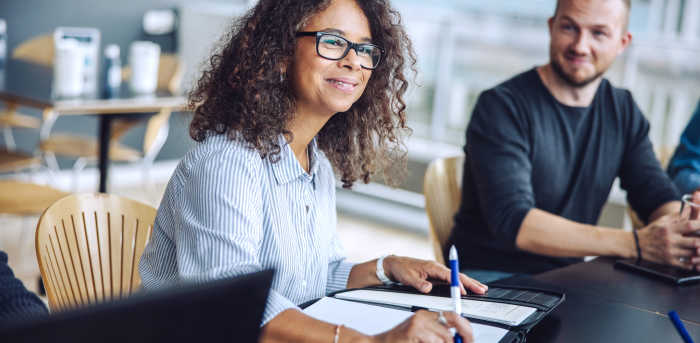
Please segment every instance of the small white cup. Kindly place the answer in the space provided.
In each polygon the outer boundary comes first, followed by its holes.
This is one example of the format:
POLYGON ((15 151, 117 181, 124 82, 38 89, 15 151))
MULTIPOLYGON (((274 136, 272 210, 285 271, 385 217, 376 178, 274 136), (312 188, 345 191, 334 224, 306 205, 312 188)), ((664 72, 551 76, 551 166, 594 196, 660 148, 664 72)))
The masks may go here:
POLYGON ((160 48, 157 44, 147 41, 135 41, 130 46, 129 63, 131 68, 130 91, 141 94, 146 93, 153 93, 157 87, 160 52, 160 48))
POLYGON ((54 86, 55 94, 60 97, 73 97, 81 95, 83 91, 83 81, 84 53, 78 42, 72 39, 66 39, 56 44, 56 51, 54 65, 54 86))

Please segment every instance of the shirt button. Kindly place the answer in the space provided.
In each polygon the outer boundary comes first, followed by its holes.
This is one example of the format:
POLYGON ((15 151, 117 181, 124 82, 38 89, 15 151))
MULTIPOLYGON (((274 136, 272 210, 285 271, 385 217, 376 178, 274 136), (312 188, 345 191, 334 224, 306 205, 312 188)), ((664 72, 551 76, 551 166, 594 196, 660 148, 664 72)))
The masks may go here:
POLYGON ((303 288, 306 288, 307 284, 306 280, 302 280, 302 283, 301 284, 303 288))

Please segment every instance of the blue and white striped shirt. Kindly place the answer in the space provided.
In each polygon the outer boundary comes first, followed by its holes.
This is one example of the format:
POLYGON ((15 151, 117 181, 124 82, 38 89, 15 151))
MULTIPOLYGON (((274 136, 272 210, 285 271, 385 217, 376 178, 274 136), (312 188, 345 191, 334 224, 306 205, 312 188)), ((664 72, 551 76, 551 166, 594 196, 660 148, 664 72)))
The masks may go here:
POLYGON ((330 292, 345 288, 353 264, 344 261, 342 250, 336 231, 335 178, 329 160, 318 149, 315 138, 309 146, 310 174, 303 170, 286 141, 281 137, 282 148, 279 162, 271 163, 241 141, 228 139, 224 134, 209 137, 188 153, 179 164, 169 182, 156 217, 152 236, 141 258, 139 269, 145 289, 157 289, 185 281, 201 282, 273 268, 277 270, 263 317, 263 325, 282 311, 330 292))

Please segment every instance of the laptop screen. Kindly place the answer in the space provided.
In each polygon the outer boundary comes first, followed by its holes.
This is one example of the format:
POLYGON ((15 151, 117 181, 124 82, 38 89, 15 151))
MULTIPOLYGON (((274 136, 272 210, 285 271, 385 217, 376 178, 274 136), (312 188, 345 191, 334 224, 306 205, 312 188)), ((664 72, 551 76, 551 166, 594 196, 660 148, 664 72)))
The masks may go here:
POLYGON ((201 285, 192 285, 177 287, 163 291, 134 295, 124 300, 97 305, 59 313, 29 322, 23 322, 0 330, 0 342, 6 343, 17 342, 84 342, 88 343, 103 342, 149 342, 216 342, 220 341, 239 342, 256 342, 259 336, 262 317, 274 271, 268 270, 235 278, 220 280, 201 285))

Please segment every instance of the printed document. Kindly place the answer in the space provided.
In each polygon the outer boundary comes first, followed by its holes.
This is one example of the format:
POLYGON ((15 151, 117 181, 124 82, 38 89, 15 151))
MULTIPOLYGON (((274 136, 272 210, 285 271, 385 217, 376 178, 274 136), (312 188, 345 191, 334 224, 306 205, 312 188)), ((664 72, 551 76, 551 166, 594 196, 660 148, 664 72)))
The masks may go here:
MULTIPOLYGON (((410 309, 415 306, 424 308, 435 311, 452 311, 454 306, 451 298, 418 294, 361 289, 336 294, 335 297, 341 299, 367 302, 371 303, 393 305, 410 309)), ((478 300, 462 299, 462 315, 472 318, 486 320, 492 322, 501 323, 513 326, 518 325, 537 310, 532 307, 478 300)))
MULTIPOLYGON (((373 335, 388 331, 408 318, 413 315, 413 312, 343 300, 329 297, 325 297, 305 309, 304 313, 314 318, 337 325, 341 324, 348 327, 369 335, 373 335)), ((485 325, 475 323, 471 323, 475 342, 482 343, 498 342, 509 332, 501 328, 485 325)))

